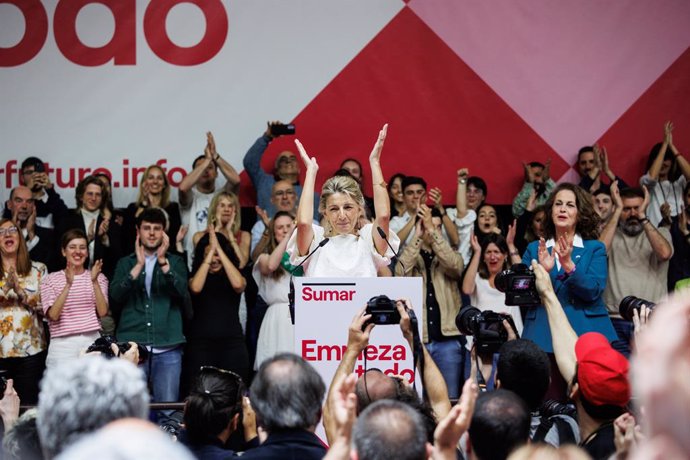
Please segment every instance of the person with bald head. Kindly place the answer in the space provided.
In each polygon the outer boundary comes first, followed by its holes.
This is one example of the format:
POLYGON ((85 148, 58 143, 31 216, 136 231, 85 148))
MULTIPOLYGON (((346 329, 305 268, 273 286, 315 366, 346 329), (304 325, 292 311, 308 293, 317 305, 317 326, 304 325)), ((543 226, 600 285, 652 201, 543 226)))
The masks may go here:
MULTIPOLYGON (((281 122, 269 122, 265 132, 248 150, 243 160, 243 165, 256 191, 257 197, 257 205, 271 217, 278 210, 272 199, 273 185, 278 181, 285 180, 292 184, 298 200, 301 194, 302 188, 299 182, 300 168, 297 156, 291 151, 284 151, 278 154, 274 162, 273 169, 269 174, 260 166, 264 154, 269 145, 280 134, 274 134, 276 128, 281 122)), ((318 210, 315 210, 314 219, 319 220, 318 210)), ((318 192, 313 195, 316 203, 319 199, 318 192)), ((258 220, 262 220, 260 215, 258 220)))
POLYGON ((259 255, 263 252, 270 241, 270 236, 268 232, 268 226, 269 222, 274 216, 276 212, 280 211, 288 212, 295 216, 296 211, 297 195, 293 183, 288 180, 281 179, 275 182, 271 188, 271 192, 270 203, 276 211, 271 213, 257 205, 256 210, 259 217, 251 230, 251 250, 252 258, 255 262, 259 255))
POLYGON ((23 184, 12 189, 9 200, 6 203, 5 215, 3 217, 11 219, 19 229, 26 242, 31 260, 41 262, 48 266, 50 272, 56 269, 53 265, 52 248, 54 233, 53 229, 39 226, 36 222, 36 210, 34 198, 31 189, 23 184))

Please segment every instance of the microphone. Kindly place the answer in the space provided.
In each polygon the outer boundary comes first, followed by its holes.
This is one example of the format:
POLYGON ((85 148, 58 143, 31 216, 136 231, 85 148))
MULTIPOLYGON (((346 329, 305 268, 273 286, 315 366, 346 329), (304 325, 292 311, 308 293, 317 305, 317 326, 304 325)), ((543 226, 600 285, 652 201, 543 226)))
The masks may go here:
POLYGON ((324 238, 317 246, 314 250, 313 250, 292 270, 290 274, 289 287, 289 292, 288 296, 291 321, 294 326, 295 323, 295 290, 293 281, 294 273, 298 268, 302 267, 311 256, 318 250, 327 244, 331 240, 328 238, 324 238))
MULTIPOLYGON (((395 250, 391 245, 386 234, 383 229, 379 226, 376 227, 378 233, 382 239, 386 242, 388 246, 394 254, 396 261, 400 264, 403 269, 403 273, 405 270, 404 264, 400 261, 399 257, 399 253, 395 251, 395 250)), ((393 276, 395 276, 395 271, 393 271, 393 276)))

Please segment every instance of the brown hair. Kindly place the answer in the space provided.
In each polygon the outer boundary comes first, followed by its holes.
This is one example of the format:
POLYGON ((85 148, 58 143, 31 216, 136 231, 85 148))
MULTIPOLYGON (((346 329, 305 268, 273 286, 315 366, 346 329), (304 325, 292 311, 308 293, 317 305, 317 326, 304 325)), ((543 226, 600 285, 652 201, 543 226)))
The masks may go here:
POLYGON ((92 184, 96 185, 100 188, 101 192, 101 202, 99 207, 99 211, 102 212, 106 209, 109 199, 108 191, 101 180, 93 175, 89 175, 83 179, 79 182, 76 188, 75 194, 77 210, 83 206, 83 197, 86 190, 87 186, 92 184))
POLYGON ((600 218, 595 210, 591 195, 579 186, 571 183, 562 183, 555 188, 544 205, 545 213, 544 230, 546 238, 553 238, 555 235, 555 227, 552 215, 555 198, 560 191, 567 190, 573 192, 576 198, 577 218, 575 231, 584 239, 597 239, 599 235, 598 228, 600 218))
MULTIPOLYGON (((289 217, 294 220, 295 216, 291 213, 286 211, 278 211, 269 222, 268 229, 270 240, 267 246, 266 253, 271 254, 279 244, 275 238, 275 222, 278 218, 283 217, 289 217)), ((275 279, 279 278, 287 272, 280 265, 270 276, 275 279)), ((286 239, 290 237, 290 235, 286 235, 286 239)))
MULTIPOLYGON (((30 274, 32 267, 28 249, 25 241, 19 232, 19 229, 11 219, 0 219, 0 227, 6 223, 10 223, 18 229, 18 242, 19 242, 17 251, 16 272, 18 276, 26 276, 30 274)), ((0 269, 0 280, 4 279, 4 270, 0 269)))
POLYGON ((494 233, 489 233, 480 239, 481 251, 481 255, 478 270, 479 276, 484 279, 488 279, 490 275, 488 268, 484 260, 484 257, 487 249, 490 244, 494 243, 505 256, 504 262, 502 270, 508 269, 509 253, 509 249, 506 240, 502 235, 494 233))

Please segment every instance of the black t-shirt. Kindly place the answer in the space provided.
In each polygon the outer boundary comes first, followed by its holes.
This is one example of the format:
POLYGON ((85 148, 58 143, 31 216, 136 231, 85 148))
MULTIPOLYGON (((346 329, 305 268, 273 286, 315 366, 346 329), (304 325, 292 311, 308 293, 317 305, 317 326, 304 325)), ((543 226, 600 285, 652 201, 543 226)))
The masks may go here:
POLYGON ((614 440, 614 430, 613 421, 610 421, 603 424, 594 432, 581 443, 581 447, 585 449, 594 460, 607 460, 610 456, 614 454, 616 450, 614 440))

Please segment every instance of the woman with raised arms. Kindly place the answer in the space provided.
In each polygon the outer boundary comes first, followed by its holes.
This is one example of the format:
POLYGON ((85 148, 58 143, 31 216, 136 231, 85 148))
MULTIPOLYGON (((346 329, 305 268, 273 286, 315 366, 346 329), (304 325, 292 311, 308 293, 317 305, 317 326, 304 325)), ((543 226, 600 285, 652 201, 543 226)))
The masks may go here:
POLYGON ((304 265, 306 277, 376 277, 378 269, 388 265, 394 253, 376 228, 380 228, 396 252, 400 242, 394 232, 389 232, 390 209, 389 197, 380 164, 380 158, 388 126, 384 125, 380 132, 369 159, 373 184, 373 196, 376 217, 373 224, 367 224, 360 227, 359 220, 360 211, 364 206, 364 199, 360 188, 356 181, 350 177, 335 176, 329 179, 323 185, 319 206, 319 210, 324 216, 325 227, 313 224, 314 191, 318 167, 316 157, 309 157, 301 143, 297 139, 295 142, 306 167, 306 175, 298 208, 296 230, 288 241, 287 251, 290 255, 290 263, 295 266, 304 261, 307 255, 313 251, 328 237, 328 243, 319 248, 304 265))

